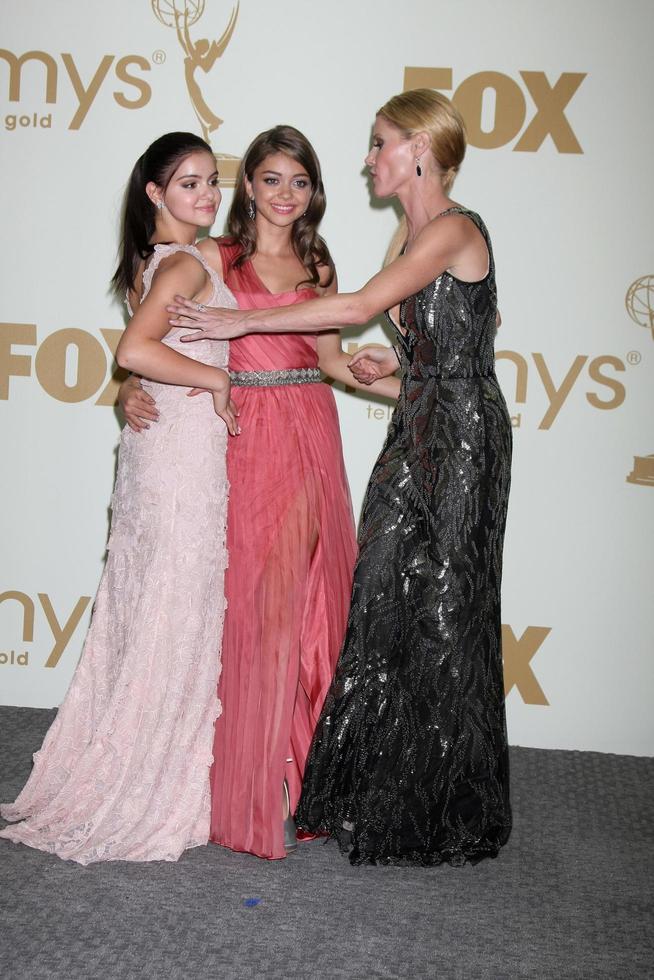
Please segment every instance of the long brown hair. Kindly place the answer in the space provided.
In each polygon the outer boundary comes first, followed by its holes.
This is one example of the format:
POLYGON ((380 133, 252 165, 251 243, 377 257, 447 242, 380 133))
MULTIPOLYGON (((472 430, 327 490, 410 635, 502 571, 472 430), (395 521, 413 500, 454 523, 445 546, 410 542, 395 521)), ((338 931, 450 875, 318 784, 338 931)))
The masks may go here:
POLYGON ((269 156, 281 152, 292 158, 306 170, 311 183, 311 195, 305 213, 296 220, 292 227, 292 246, 298 258, 306 270, 307 276, 296 288, 306 284, 317 287, 321 282, 320 266, 326 266, 329 270, 328 280, 322 282, 323 287, 330 285, 334 278, 334 265, 326 243, 318 233, 318 226, 325 212, 326 199, 319 160, 311 144, 303 134, 292 126, 279 125, 258 135, 249 146, 241 162, 236 181, 236 186, 227 220, 228 233, 242 246, 242 251, 233 263, 238 266, 250 259, 256 250, 256 229, 254 220, 249 216, 248 209, 250 201, 245 186, 245 177, 252 182, 255 169, 269 156))

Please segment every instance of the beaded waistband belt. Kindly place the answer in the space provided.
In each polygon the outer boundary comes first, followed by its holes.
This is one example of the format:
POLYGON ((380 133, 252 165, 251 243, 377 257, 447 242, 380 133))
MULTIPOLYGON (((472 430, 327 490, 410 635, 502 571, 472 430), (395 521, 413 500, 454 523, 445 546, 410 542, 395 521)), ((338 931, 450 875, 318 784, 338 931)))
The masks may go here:
POLYGON ((237 386, 269 387, 315 383, 319 382, 323 379, 319 368, 306 368, 295 368, 270 371, 242 371, 230 372, 231 384, 237 386))

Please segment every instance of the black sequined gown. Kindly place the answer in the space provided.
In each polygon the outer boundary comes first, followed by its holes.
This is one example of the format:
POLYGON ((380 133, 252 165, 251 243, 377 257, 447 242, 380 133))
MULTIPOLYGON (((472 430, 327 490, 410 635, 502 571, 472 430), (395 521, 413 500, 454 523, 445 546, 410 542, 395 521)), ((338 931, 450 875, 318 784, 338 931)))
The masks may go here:
POLYGON ((496 293, 494 265, 488 232, 478 215, 461 208, 451 208, 472 220, 485 238, 489 252, 489 272, 481 282, 465 283, 446 272, 401 305, 401 322, 407 334, 399 336, 403 376, 401 393, 384 447, 371 476, 364 505, 348 627, 337 670, 314 737, 296 817, 298 825, 308 831, 327 831, 349 850, 351 863, 461 864, 496 855, 509 836, 511 824, 500 627, 500 592, 503 542, 509 490, 512 437, 510 418, 494 372, 496 293))

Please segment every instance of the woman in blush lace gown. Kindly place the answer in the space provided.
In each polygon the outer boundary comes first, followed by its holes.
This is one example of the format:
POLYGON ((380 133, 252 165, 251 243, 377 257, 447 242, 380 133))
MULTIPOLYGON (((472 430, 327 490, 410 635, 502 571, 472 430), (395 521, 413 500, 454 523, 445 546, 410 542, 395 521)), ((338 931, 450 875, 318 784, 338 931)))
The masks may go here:
POLYGON ((511 830, 500 624, 502 553, 510 481, 511 423, 495 374, 493 351, 497 311, 494 261, 488 232, 479 215, 453 202, 447 194, 465 154, 465 130, 460 116, 448 99, 430 90, 415 90, 392 98, 376 115, 373 146, 366 159, 377 196, 397 196, 405 214, 400 255, 357 292, 320 298, 307 306, 236 311, 197 310, 193 303, 177 301, 172 324, 190 323, 199 331, 192 336, 221 338, 320 330, 327 324, 359 323, 400 303, 396 350, 364 349, 353 358, 353 369, 360 379, 378 378, 402 368, 402 390, 384 447, 371 475, 359 530, 359 552, 345 642, 308 758, 297 820, 303 829, 328 832, 347 848, 352 863, 462 864, 496 856, 511 830))
POLYGON ((233 304, 231 293, 193 244, 198 229, 212 224, 220 201, 215 160, 208 144, 192 134, 171 133, 153 143, 135 165, 127 190, 121 260, 113 284, 135 310, 118 347, 118 363, 144 376, 161 409, 160 425, 138 438, 127 426, 122 432, 107 559, 83 652, 66 697, 35 759, 32 774, 14 804, 2 806, 2 817, 17 823, 0 831, 0 836, 85 864, 103 860, 175 860, 187 848, 207 843, 209 833, 210 807, 208 776, 212 758, 213 726, 221 708, 216 695, 224 605, 225 533, 227 498, 225 463, 227 432, 237 432, 227 371, 227 344, 203 343, 195 350, 179 345, 180 330, 169 328, 165 306, 183 284, 200 301, 233 304), (188 399, 188 388, 199 384, 213 392, 212 400, 188 399))
MULTIPOLYGON (((212 788, 211 840, 233 849, 272 859, 285 857, 297 842, 293 820, 310 742, 330 683, 345 629, 355 551, 355 534, 335 402, 331 389, 321 381, 321 371, 350 385, 361 385, 353 379, 336 330, 319 334, 261 335, 244 337, 230 346, 230 371, 242 434, 228 446, 228 473, 232 496, 228 524, 229 566, 226 575, 227 608, 223 641, 220 695, 224 711, 216 726, 212 788)), ((259 135, 246 150, 228 220, 229 237, 202 243, 203 255, 221 272, 242 310, 292 303, 299 310, 309 309, 319 296, 336 291, 333 262, 316 229, 326 207, 319 162, 308 140, 293 127, 280 126, 259 135)), ((400 383, 395 378, 377 381, 376 392, 396 397, 400 383)))

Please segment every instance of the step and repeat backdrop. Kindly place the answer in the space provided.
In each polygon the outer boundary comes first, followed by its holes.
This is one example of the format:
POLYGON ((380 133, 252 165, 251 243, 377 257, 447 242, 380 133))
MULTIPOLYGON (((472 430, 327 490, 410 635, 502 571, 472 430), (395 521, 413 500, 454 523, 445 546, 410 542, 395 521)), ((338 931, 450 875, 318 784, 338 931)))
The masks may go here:
MULTIPOLYGON (((336 260, 342 290, 355 289, 378 270, 398 218, 392 204, 372 200, 363 165, 376 108, 403 88, 430 86, 453 98, 466 119, 470 147, 453 196, 483 214, 495 243, 502 324, 497 340, 497 365, 514 426, 515 463, 505 555, 503 635, 510 741, 523 745, 652 755, 654 512, 654 314, 652 37, 654 9, 648 0, 497 1, 335 0, 325 6, 251 0, 108 0, 104 3, 24 1, 3 14, 0 41, 0 126, 3 165, 0 186, 3 250, 0 308, 0 412, 2 432, 0 626, 0 704, 50 707, 61 703, 80 653, 104 556, 120 422, 114 407, 119 378, 113 358, 125 312, 109 295, 123 186, 134 161, 152 140, 170 129, 194 130, 212 142, 223 177, 223 207, 213 231, 221 232, 239 156, 257 132, 284 121, 299 127, 314 142, 323 166, 329 205, 322 229, 336 260)), ((391 414, 390 405, 346 390, 336 393, 356 513, 391 414)), ((344 331, 345 347, 385 337, 377 322, 364 331, 344 331)))

